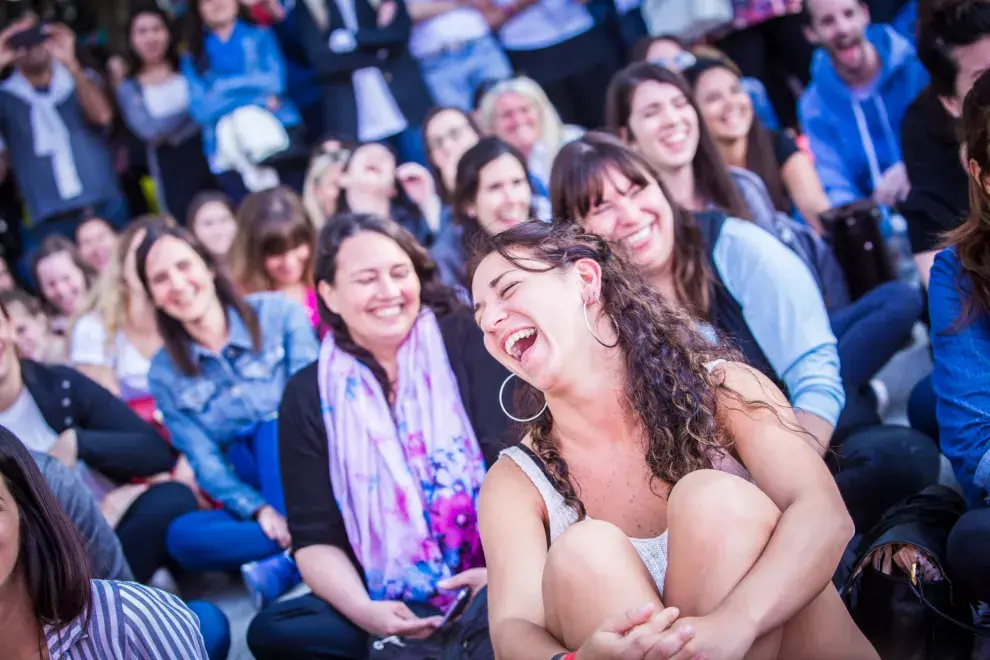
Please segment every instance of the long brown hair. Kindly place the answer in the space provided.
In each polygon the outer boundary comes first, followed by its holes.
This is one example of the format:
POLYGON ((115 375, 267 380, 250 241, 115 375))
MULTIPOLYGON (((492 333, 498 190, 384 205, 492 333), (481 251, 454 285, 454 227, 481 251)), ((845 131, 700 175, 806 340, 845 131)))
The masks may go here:
POLYGON ((236 214, 238 229, 229 257, 229 265, 234 280, 245 293, 275 290, 275 285, 263 266, 267 257, 280 255, 304 244, 310 246, 310 257, 303 275, 303 283, 308 287, 313 287, 313 264, 315 259, 316 231, 302 201, 294 191, 286 187, 279 187, 248 195, 241 204, 236 214))
POLYGON ((983 72, 965 98, 962 121, 968 158, 980 168, 980 180, 971 175, 969 180, 970 208, 968 217, 963 224, 946 235, 945 247, 955 246, 961 265, 963 274, 968 275, 971 282, 970 290, 965 292, 960 285, 962 309, 959 317, 950 330, 957 331, 963 329, 981 315, 990 315, 990 196, 986 188, 990 180, 990 72, 983 72))
POLYGON ((550 179, 550 195, 555 223, 574 223, 587 216, 601 202, 605 183, 611 170, 618 171, 636 185, 643 186, 656 182, 671 206, 675 218, 674 229, 675 246, 672 252, 672 269, 675 289, 679 297, 698 318, 708 319, 713 280, 705 253, 706 248, 702 235, 690 213, 679 206, 671 197, 655 169, 644 157, 611 135, 598 132, 589 132, 581 138, 565 146, 554 163, 550 179))
POLYGON ((705 201, 713 204, 734 217, 750 219, 750 214, 744 200, 736 187, 726 164, 707 128, 691 91, 683 77, 679 74, 656 64, 645 62, 638 62, 628 66, 613 76, 606 94, 606 127, 618 136, 624 132, 632 136, 629 124, 632 111, 632 101, 636 91, 642 83, 653 82, 672 85, 684 94, 698 118, 699 142, 692 164, 697 194, 705 201))
MULTIPOLYGON (((148 255, 157 242, 166 237, 173 237, 187 244, 204 262, 207 268, 213 273, 216 295, 225 311, 231 309, 240 316, 248 331, 255 352, 260 351, 262 346, 261 326, 256 312, 239 294, 224 268, 220 266, 206 248, 185 228, 155 222, 149 228, 136 253, 136 264, 138 276, 147 295, 152 298, 147 270, 148 255)), ((156 321, 165 349, 180 372, 191 377, 200 374, 199 364, 192 359, 190 348, 194 341, 180 321, 167 314, 156 306, 156 321)))
MULTIPOLYGON (((745 168, 757 174, 763 181, 776 209, 784 213, 790 213, 792 206, 781 173, 781 165, 776 156, 770 131, 765 127, 754 111, 746 140, 746 149, 745 168)), ((742 77, 739 69, 733 63, 714 57, 698 57, 693 65, 684 70, 682 74, 694 90, 693 96, 696 103, 698 83, 703 75, 710 70, 720 68, 732 73, 738 80, 742 77)))
MULTIPOLYGON (((674 302, 667 300, 646 281, 637 270, 614 253, 604 238, 586 233, 575 223, 552 224, 531 220, 494 236, 486 236, 473 258, 470 279, 483 257, 496 252, 520 270, 536 273, 570 269, 578 260, 591 259, 601 266, 601 298, 604 313, 614 321, 627 379, 624 385, 629 408, 639 419, 646 437, 646 462, 654 479, 672 486, 692 471, 713 468, 713 452, 729 448, 732 440, 717 420, 719 377, 710 375, 707 364, 718 359, 736 359, 723 342, 713 343, 696 331, 694 319, 674 302)), ((555 438, 553 416, 548 409, 525 428, 539 457, 545 462, 559 491, 583 519, 585 512, 555 438)), ((517 389, 521 409, 532 415, 543 406, 543 394, 524 381, 517 389)))

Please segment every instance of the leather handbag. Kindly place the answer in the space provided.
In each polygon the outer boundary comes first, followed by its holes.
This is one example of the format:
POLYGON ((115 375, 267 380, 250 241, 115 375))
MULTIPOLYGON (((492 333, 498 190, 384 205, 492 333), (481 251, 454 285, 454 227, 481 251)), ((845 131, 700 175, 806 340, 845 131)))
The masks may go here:
POLYGON ((494 660, 494 652, 489 633, 487 598, 487 587, 478 592, 463 614, 447 626, 439 629, 427 638, 417 640, 407 639, 395 636, 372 640, 370 647, 369 660, 494 660))
POLYGON ((881 211, 871 200, 862 200, 831 209, 819 216, 832 245, 832 250, 844 275, 852 301, 858 299, 879 285, 895 279, 896 273, 880 227, 881 211))

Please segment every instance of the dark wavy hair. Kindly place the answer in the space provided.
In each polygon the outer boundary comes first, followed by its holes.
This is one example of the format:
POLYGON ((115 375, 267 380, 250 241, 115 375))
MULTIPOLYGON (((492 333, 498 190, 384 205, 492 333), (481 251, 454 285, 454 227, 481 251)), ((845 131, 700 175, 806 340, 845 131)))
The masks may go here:
MULTIPOLYGON (((728 450, 732 441, 718 422, 718 389, 722 386, 719 377, 711 374, 705 365, 717 359, 736 360, 736 355, 724 347, 725 341, 715 344, 697 332, 693 318, 655 290, 636 269, 613 252, 607 242, 572 223, 550 225, 539 221, 528 221, 497 235, 486 237, 471 260, 470 278, 487 255, 497 253, 520 270, 536 273, 570 269, 580 260, 589 259, 599 264, 602 272, 601 292, 602 310, 614 323, 625 365, 627 398, 630 411, 638 417, 647 436, 645 459, 654 479, 672 485, 693 471, 713 468, 713 452, 728 450)), ((535 451, 546 464, 559 492, 583 519, 585 513, 555 439, 553 416, 549 409, 525 428, 535 451)), ((516 390, 521 410, 531 415, 543 406, 543 394, 530 385, 522 382, 516 390)))
MULTIPOLYGON (((144 239, 136 251, 136 265, 138 277, 149 299, 153 299, 147 270, 148 255, 156 243, 166 237, 172 237, 187 244, 204 262, 206 266, 214 275, 214 283, 216 294, 224 310, 233 309, 241 318, 249 332, 254 352, 261 351, 262 343, 260 323, 256 312, 239 294, 231 279, 205 247, 186 228, 154 222, 148 229, 144 239)), ((156 322, 166 350, 173 362, 184 375, 191 377, 200 374, 199 364, 192 359, 190 349, 194 341, 182 323, 156 306, 156 322)))
POLYGON ((163 23, 169 34, 169 43, 166 50, 165 59, 172 67, 173 71, 179 71, 179 55, 177 45, 177 37, 174 22, 165 11, 151 3, 146 3, 132 9, 126 27, 127 45, 123 55, 128 65, 129 77, 133 78, 139 73, 144 63, 142 62, 131 44, 131 35, 136 20, 143 15, 152 15, 158 17, 163 23))
MULTIPOLYGON (((343 245, 347 239, 366 232, 377 233, 394 241, 409 257, 421 285, 420 302, 422 306, 431 309, 438 318, 454 311, 464 309, 455 292, 441 282, 438 269, 432 258, 410 232, 393 221, 369 214, 347 212, 337 215, 321 229, 317 243, 317 252, 314 271, 316 283, 325 282, 329 285, 334 285, 336 281, 338 258, 343 245)), ((352 355, 372 372, 387 398, 392 389, 385 370, 368 350, 353 339, 343 318, 329 309, 321 296, 317 296, 319 313, 323 324, 332 331, 337 346, 352 355)))
POLYGON ((713 204, 733 217, 751 219, 751 213, 736 186, 725 162, 705 124, 691 89, 681 75, 659 65, 647 62, 638 62, 628 66, 613 76, 606 94, 606 125, 609 131, 617 135, 627 134, 633 137, 629 123, 632 112, 632 101, 638 87, 647 82, 653 82, 672 85, 684 94, 698 118, 699 142, 692 164, 697 194, 704 200, 713 204))
MULTIPOLYGON (((781 165, 775 153, 771 134, 754 111, 746 140, 746 150, 745 165, 747 169, 757 174, 764 183, 776 209, 786 214, 791 212, 792 206, 781 172, 781 165)), ((691 86, 695 100, 699 81, 704 74, 713 69, 723 69, 733 74, 738 79, 742 79, 741 71, 730 62, 712 57, 698 57, 693 65, 685 69, 682 74, 691 86)))
POLYGON ((669 193, 653 166, 641 155, 613 136, 605 133, 589 132, 579 139, 565 146, 556 158, 550 177, 550 195, 555 223, 571 224, 579 222, 601 203, 604 187, 611 170, 618 171, 636 185, 645 187, 655 182, 670 204, 675 219, 674 228, 675 248, 672 252, 672 267, 675 289, 679 297, 698 318, 707 319, 710 314, 711 291, 714 281, 708 265, 705 242, 691 214, 677 205, 669 193))
POLYGON ((917 49, 918 57, 930 75, 932 90, 939 96, 951 98, 956 96, 956 80, 959 70, 953 49, 973 44, 990 34, 990 5, 984 0, 943 0, 930 3, 922 2, 919 7, 917 49))
MULTIPOLYGON (((485 232, 477 218, 468 213, 467 208, 476 203, 479 191, 481 172, 485 167, 498 158, 508 155, 517 160, 526 176, 531 193, 535 198, 535 192, 529 179, 526 159, 517 149, 493 136, 483 138, 463 155, 458 165, 455 187, 451 200, 453 221, 462 227, 462 248, 465 255, 470 254, 476 234, 485 232)), ((531 216, 533 211, 531 202, 531 216)))
POLYGON ((31 611, 41 624, 59 629, 82 616, 89 617, 92 597, 91 577, 92 572, 85 546, 76 529, 59 504, 29 451, 18 438, 5 427, 0 426, 0 474, 19 513, 19 541, 16 570, 21 571, 31 603, 31 611))

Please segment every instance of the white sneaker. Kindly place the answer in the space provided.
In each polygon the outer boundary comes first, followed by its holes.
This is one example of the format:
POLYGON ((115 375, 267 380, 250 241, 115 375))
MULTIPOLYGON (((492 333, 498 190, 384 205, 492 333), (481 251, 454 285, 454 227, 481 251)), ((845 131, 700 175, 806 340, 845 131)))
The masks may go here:
POLYGON ((890 396, 888 388, 882 380, 878 378, 873 378, 868 382, 875 395, 877 402, 877 413, 881 419, 885 417, 888 411, 890 404, 890 396))

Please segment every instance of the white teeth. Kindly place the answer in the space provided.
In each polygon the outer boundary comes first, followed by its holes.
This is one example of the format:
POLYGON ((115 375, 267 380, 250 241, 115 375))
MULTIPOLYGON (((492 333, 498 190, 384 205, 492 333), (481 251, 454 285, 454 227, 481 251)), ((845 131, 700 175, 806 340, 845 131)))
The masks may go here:
POLYGON ((630 245, 635 245, 645 240, 649 237, 652 228, 652 224, 650 224, 626 238, 624 242, 630 245))
POLYGON ((532 328, 517 331, 508 337, 505 341, 504 348, 507 353, 518 359, 521 356, 522 352, 516 350, 516 343, 520 340, 532 336, 536 334, 536 330, 532 328))
POLYGON ((394 317, 400 314, 401 310, 401 306, 397 305, 395 306, 387 307, 378 309, 373 312, 377 317, 382 318, 389 318, 394 317))

